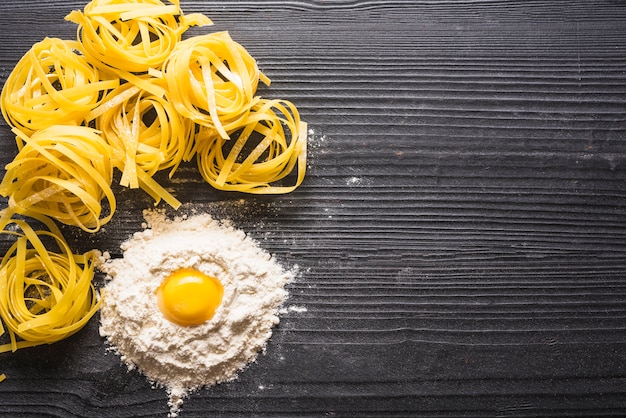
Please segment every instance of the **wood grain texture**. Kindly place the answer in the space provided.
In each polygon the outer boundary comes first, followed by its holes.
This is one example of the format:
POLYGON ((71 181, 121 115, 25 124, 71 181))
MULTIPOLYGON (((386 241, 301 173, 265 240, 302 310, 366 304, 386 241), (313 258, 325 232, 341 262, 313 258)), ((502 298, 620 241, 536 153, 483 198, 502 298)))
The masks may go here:
MULTIPOLYGON (((308 311, 285 313, 264 354, 233 382, 200 391, 185 402, 181 418, 218 416, 625 416, 626 412, 626 4, 620 1, 243 1, 182 0, 183 10, 208 14, 216 23, 211 30, 227 30, 252 53, 273 83, 260 94, 294 101, 311 127, 308 175, 301 189, 287 196, 255 197, 218 193, 202 182, 192 163, 183 167, 174 180, 159 179, 188 205, 231 219, 285 264, 301 267, 287 304, 306 307, 308 311)), ((0 415, 9 417, 52 416, 101 417, 166 416, 165 392, 151 387, 140 374, 126 372, 115 355, 107 353, 94 319, 82 333, 54 345, 3 355, 0 368, 9 378, 0 385, 0 415)), ((80 1, 30 0, 0 4, 0 84, 22 54, 44 36, 73 37, 76 29, 62 17, 85 4, 80 1)), ((117 189, 121 208, 112 224, 94 236, 66 230, 77 250, 101 248, 119 257, 119 244, 141 226, 141 211, 152 203, 140 192, 117 189)), ((1 164, 9 162, 16 151, 6 124, 0 125, 1 164)))

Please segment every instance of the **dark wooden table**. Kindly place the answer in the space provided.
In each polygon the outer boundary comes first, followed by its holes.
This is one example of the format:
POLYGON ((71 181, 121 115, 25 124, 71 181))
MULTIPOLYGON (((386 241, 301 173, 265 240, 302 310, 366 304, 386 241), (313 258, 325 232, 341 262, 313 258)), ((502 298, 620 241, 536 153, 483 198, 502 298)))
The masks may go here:
MULTIPOLYGON (((626 1, 311 1, 182 1, 184 11, 206 13, 216 24, 207 30, 226 30, 249 50, 274 83, 261 94, 294 101, 312 129, 307 178, 299 190, 285 196, 259 197, 218 192, 202 182, 192 163, 183 167, 173 181, 159 179, 188 205, 232 220, 287 266, 299 265, 301 273, 290 289, 289 304, 307 309, 285 313, 265 352, 236 381, 200 391, 185 402, 181 418, 216 416, 572 416, 626 415, 626 1)), ((107 352, 95 317, 83 331, 61 343, 1 355, 0 371, 9 377, 0 384, 0 415, 8 417, 55 416, 100 417, 167 416, 165 391, 153 389, 140 374, 127 372, 115 355, 107 352)), ((0 3, 0 84, 4 81, 21 55, 45 36, 73 38, 76 28, 62 19, 70 10, 84 7, 84 1, 24 0, 0 3)), ((68 229, 68 238, 77 251, 98 248, 120 256, 119 244, 142 225, 141 210, 152 205, 145 193, 117 189, 120 208, 113 222, 94 237, 68 229)), ((14 158, 15 144, 5 123, 0 126, 2 166, 14 158)))

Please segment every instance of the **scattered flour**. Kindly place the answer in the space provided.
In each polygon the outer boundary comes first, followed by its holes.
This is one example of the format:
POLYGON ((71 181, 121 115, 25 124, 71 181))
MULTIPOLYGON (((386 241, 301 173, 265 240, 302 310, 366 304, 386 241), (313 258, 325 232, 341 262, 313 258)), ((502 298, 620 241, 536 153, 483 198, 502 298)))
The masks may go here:
POLYGON ((115 259, 103 258, 99 267, 108 276, 101 313, 100 331, 130 370, 139 369, 153 384, 167 389, 171 418, 178 415, 184 398, 195 389, 234 379, 238 371, 251 362, 264 347, 278 321, 279 310, 287 295, 284 287, 293 277, 294 273, 282 269, 275 259, 241 231, 234 228, 227 222, 218 222, 208 214, 170 220, 161 212, 145 211, 146 228, 122 244, 123 258, 115 259), (223 302, 212 319, 200 325, 189 327, 178 326, 166 320, 158 309, 155 292, 160 284, 170 273, 184 267, 195 268, 220 280, 224 288, 223 302))
POLYGON ((281 308, 279 311, 280 314, 286 314, 291 312, 298 313, 303 313, 308 311, 309 310, 305 307, 293 305, 289 305, 291 306, 281 308))

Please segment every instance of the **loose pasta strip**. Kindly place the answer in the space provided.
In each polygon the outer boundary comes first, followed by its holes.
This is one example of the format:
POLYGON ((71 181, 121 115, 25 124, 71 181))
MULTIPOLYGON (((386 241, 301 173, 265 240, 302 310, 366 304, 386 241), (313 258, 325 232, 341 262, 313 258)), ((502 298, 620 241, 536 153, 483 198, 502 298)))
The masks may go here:
POLYGON ((80 45, 75 41, 62 40, 57 38, 46 38, 34 45, 20 60, 10 74, 2 90, 0 101, 4 118, 10 126, 15 127, 29 135, 36 131, 55 124, 81 125, 87 113, 100 104, 105 92, 119 85, 119 79, 101 79, 101 72, 87 61, 80 51, 80 45))
MULTIPOLYGON (((10 343, 0 346, 0 352, 14 351, 20 348, 53 343, 74 334, 84 326, 99 308, 101 301, 93 285, 95 252, 89 252, 82 255, 73 255, 61 232, 52 220, 43 216, 36 216, 36 220, 42 223, 47 229, 35 230, 26 221, 18 219, 10 220, 21 232, 4 229, 0 233, 16 235, 17 239, 0 262, 0 316, 10 336, 10 343), (44 240, 49 240, 57 247, 56 251, 49 251, 44 244, 44 240)), ((0 333, 4 333, 4 329, 0 329, 0 333)))
POLYGON ((304 178, 306 169, 307 124, 301 121, 296 107, 288 101, 260 99, 252 108, 240 128, 230 133, 238 137, 229 141, 209 135, 203 137, 202 130, 197 139, 197 156, 199 169, 204 179, 216 189, 258 194, 275 194, 291 192, 300 185, 304 178), (295 184, 291 186, 275 186, 271 184, 288 176, 297 168, 295 184))
POLYGON ((159 0, 93 0, 84 7, 83 12, 76 10, 71 12, 65 19, 78 24, 78 37, 85 51, 95 62, 103 64, 123 78, 128 79, 124 74, 146 72, 152 68, 158 68, 169 55, 183 34, 190 26, 211 24, 210 19, 202 14, 184 15, 177 0, 168 5, 159 0))
POLYGON ((0 185, 0 195, 9 198, 9 206, 2 212, 4 220, 15 213, 28 216, 36 214, 45 215, 65 224, 77 226, 88 232, 95 232, 111 219, 116 208, 116 200, 111 188, 113 168, 113 154, 111 148, 94 129, 77 126, 55 125, 35 133, 29 137, 17 129, 13 130, 17 138, 19 151, 13 161, 6 166, 6 173, 0 185), (104 214, 102 203, 106 198, 109 214, 104 214))
POLYGON ((229 137, 227 132, 241 125, 256 100, 254 96, 260 80, 269 86, 270 80, 259 70, 256 62, 244 47, 234 41, 227 32, 217 32, 205 35, 192 37, 178 43, 162 67, 163 75, 167 81, 168 89, 171 95, 171 100, 180 114, 207 128, 204 132, 225 139, 229 137))

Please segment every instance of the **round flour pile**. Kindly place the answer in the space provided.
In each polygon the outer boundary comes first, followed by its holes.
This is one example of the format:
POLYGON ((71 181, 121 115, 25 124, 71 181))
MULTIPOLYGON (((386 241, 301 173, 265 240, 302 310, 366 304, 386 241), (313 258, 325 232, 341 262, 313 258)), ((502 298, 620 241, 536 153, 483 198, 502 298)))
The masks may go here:
POLYGON ((163 213, 150 211, 144 214, 148 229, 135 233, 133 237, 122 244, 123 258, 106 260, 98 267, 108 275, 101 312, 100 332, 130 369, 138 369, 154 384, 166 388, 169 396, 170 416, 176 416, 185 396, 194 389, 234 379, 237 372, 251 362, 263 348, 278 320, 278 311, 287 296, 284 286, 293 277, 293 273, 283 270, 274 259, 241 231, 224 222, 220 223, 206 214, 180 219, 168 220, 163 213), (156 290, 166 277, 180 268, 193 268, 220 280, 224 288, 223 301, 212 319, 200 325, 188 327, 177 326, 165 319, 157 305, 156 290))

